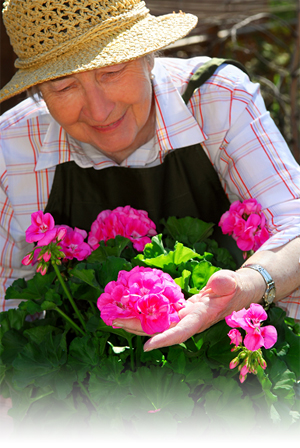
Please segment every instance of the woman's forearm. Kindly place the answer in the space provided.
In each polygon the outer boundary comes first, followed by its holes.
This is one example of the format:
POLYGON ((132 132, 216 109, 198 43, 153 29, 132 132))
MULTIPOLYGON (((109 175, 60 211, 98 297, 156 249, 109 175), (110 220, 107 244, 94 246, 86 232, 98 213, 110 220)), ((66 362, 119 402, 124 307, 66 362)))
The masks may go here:
MULTIPOLYGON (((300 253, 300 237, 298 237, 281 247, 270 250, 257 252, 248 259, 244 264, 258 264, 265 268, 274 280, 276 289, 276 293, 275 302, 288 296, 292 292, 300 286, 300 265, 299 261, 300 253)), ((264 293, 265 287, 265 283, 260 273, 246 268, 242 268, 237 271, 240 275, 249 277, 250 274, 256 286, 255 296, 253 301, 259 300, 261 292, 264 293)))

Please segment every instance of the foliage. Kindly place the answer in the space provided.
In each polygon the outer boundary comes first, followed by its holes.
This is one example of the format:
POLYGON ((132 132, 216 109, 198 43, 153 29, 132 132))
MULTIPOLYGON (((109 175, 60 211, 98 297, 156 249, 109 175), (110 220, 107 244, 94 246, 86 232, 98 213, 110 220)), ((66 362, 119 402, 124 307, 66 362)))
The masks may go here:
POLYGON ((243 384, 239 384, 237 368, 230 370, 229 365, 233 355, 227 334, 229 329, 224 320, 179 345, 143 353, 142 346, 146 339, 105 325, 95 305, 107 282, 116 280, 119 269, 129 270, 136 265, 156 267, 169 273, 182 288, 186 297, 199 291, 206 283, 211 274, 221 268, 218 259, 229 267, 233 264, 232 258, 214 243, 214 254, 207 252, 208 243, 200 240, 208 235, 198 221, 192 227, 189 219, 177 221, 171 218, 166 222, 167 235, 156 235, 138 256, 129 240, 120 236, 101 244, 86 261, 60 266, 60 272, 74 298, 85 323, 85 330, 80 324, 55 273, 50 268, 46 275, 37 274, 30 280, 19 279, 8 289, 6 299, 14 298, 25 299, 18 309, 0 313, 0 391, 5 397, 12 396, 13 406, 9 413, 15 420, 17 434, 25 434, 38 426, 44 434, 51 434, 57 430, 72 431, 73 436, 87 430, 89 435, 110 433, 146 437, 160 432, 182 435, 197 422, 197 436, 209 434, 216 426, 222 435, 230 434, 237 425, 250 431, 271 427, 273 431, 295 431, 300 415, 299 386, 300 371, 299 360, 300 327, 279 308, 270 308, 267 323, 276 326, 279 340, 271 350, 261 349, 268 365, 265 371, 259 367, 257 376, 249 375, 243 384), (26 316, 45 311, 44 319, 29 320, 26 316), (203 236, 193 235, 187 230, 195 227, 203 236), (183 240, 189 247, 181 242, 183 235, 190 235, 189 241, 183 240))

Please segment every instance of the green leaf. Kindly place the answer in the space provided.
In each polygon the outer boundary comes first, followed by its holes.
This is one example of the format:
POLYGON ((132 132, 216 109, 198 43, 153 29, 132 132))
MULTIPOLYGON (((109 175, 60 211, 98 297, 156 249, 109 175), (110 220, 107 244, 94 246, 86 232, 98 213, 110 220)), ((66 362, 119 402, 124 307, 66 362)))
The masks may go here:
POLYGON ((187 291, 189 291, 189 283, 191 276, 191 272, 185 269, 182 272, 182 273, 181 277, 175 278, 174 281, 180 286, 182 290, 187 291))
POLYGON ((69 351, 68 364, 76 371, 78 376, 78 380, 81 382, 85 379, 87 372, 91 372, 92 369, 99 364, 99 340, 94 337, 87 336, 82 338, 77 337, 71 342, 69 351))
POLYGON ((34 301, 29 299, 29 300, 24 301, 19 304, 19 309, 25 312, 26 314, 33 315, 42 311, 43 310, 40 304, 39 304, 34 301))
POLYGON ((300 379, 300 336, 294 334, 286 325, 285 330, 285 338, 286 342, 289 344, 289 349, 287 354, 286 359, 287 364, 291 370, 295 373, 297 379, 300 379))
POLYGON ((116 407, 119 403, 129 392, 129 385, 131 381, 132 372, 128 371, 122 373, 124 366, 120 359, 113 354, 110 358, 102 360, 101 365, 92 370, 89 383, 89 392, 93 398, 93 401, 97 403, 99 407, 98 410, 101 408, 104 412, 115 414, 116 410, 116 407))
POLYGON ((13 406, 8 413, 14 420, 18 421, 22 421, 26 416, 31 405, 35 402, 46 396, 51 395, 53 392, 49 386, 45 390, 41 389, 37 392, 32 385, 27 387, 21 391, 16 391, 11 387, 11 395, 13 406))
POLYGON ((219 268, 212 266, 210 262, 203 260, 202 260, 195 266, 193 270, 191 280, 192 278, 192 286, 193 286, 199 290, 201 289, 207 284, 208 280, 211 276, 211 275, 219 270, 219 268))
POLYGON ((44 326, 39 326, 27 329, 23 332, 24 336, 28 338, 28 340, 37 344, 39 344, 50 334, 56 334, 61 333, 61 330, 51 325, 42 325, 44 326))
POLYGON ((275 395, 271 392, 272 384, 272 383, 264 371, 260 366, 258 366, 257 371, 257 377, 262 387, 262 389, 265 395, 265 398, 269 406, 272 406, 278 399, 276 395, 275 395))
POLYGON ((90 333, 94 333, 98 328, 100 323, 100 317, 98 316, 92 315, 88 321, 87 320, 86 326, 86 330, 90 332, 90 333))
POLYGON ((3 364, 11 364, 18 354, 23 348, 27 344, 28 340, 17 330, 11 329, 4 334, 2 338, 2 342, 3 350, 1 356, 3 364))
POLYGON ((95 277, 95 271, 92 269, 87 269, 85 268, 86 264, 85 263, 81 263, 76 266, 76 268, 72 270, 72 276, 77 278, 86 283, 94 288, 95 288, 99 289, 99 285, 95 277))
POLYGON ((27 282, 18 282, 17 287, 8 288, 6 295, 7 300, 11 298, 18 299, 33 300, 42 298, 49 288, 53 282, 56 276, 55 272, 51 272, 44 276, 37 272, 32 279, 27 282))
POLYGON ((99 282, 103 287, 107 285, 110 281, 116 281, 120 270, 124 270, 128 271, 131 270, 132 266, 128 261, 122 258, 113 257, 109 256, 106 261, 102 264, 100 271, 98 272, 99 282))
POLYGON ((55 375, 53 379, 53 383, 54 395, 56 397, 60 400, 65 400, 68 395, 72 392, 74 383, 77 381, 77 375, 75 371, 68 365, 64 365, 55 375))
POLYGON ((8 311, 0 313, 0 330, 3 335, 5 331, 6 331, 10 329, 21 330, 23 327, 25 320, 26 316, 26 312, 19 309, 9 309, 8 311))
POLYGON ((169 347, 168 357, 167 358, 168 361, 166 365, 175 372, 179 374, 183 374, 185 377, 185 382, 188 383, 192 391, 198 386, 212 380, 213 376, 212 369, 208 365, 203 357, 200 361, 199 357, 195 359, 186 357, 183 349, 179 346, 169 347))
POLYGON ((50 302, 45 300, 42 304, 41 307, 42 310, 51 310, 56 309, 57 305, 53 302, 50 302))
POLYGON ((128 247, 132 247, 132 243, 129 239, 119 235, 118 235, 113 239, 111 239, 105 242, 103 241, 99 242, 100 246, 95 250, 92 253, 87 259, 88 263, 101 262, 105 262, 109 256, 120 257, 123 251, 128 247))
POLYGON ((74 283, 74 277, 68 284, 72 297, 77 300, 83 301, 87 301, 96 304, 98 298, 101 294, 103 292, 103 288, 98 288, 92 287, 86 283, 74 283))
POLYGON ((191 247, 197 242, 201 241, 205 238, 208 238, 213 232, 214 223, 207 223, 197 218, 187 217, 183 218, 169 217, 166 222, 164 219, 160 222, 165 225, 165 233, 173 238, 174 241, 178 241, 190 247, 191 247))
POLYGON ((233 359, 234 355, 231 351, 230 340, 227 334, 229 332, 229 328, 225 321, 220 321, 199 335, 195 336, 194 339, 197 340, 202 337, 204 338, 204 342, 208 345, 207 354, 207 358, 210 364, 211 365, 222 366, 229 369, 229 362, 233 359))
MULTIPOLYGON (((148 412, 159 409, 162 411, 168 411, 179 420, 190 416, 194 406, 193 400, 189 396, 190 390, 187 384, 184 383, 182 375, 174 373, 168 369, 158 367, 150 366, 150 368, 142 367, 137 370, 132 376, 133 380, 130 385, 130 390, 133 396, 132 399, 135 405, 135 415, 138 416, 142 415, 146 416, 148 412)), ((127 414, 126 407, 121 410, 125 418, 127 414)))
POLYGON ((62 301, 61 296, 52 289, 50 289, 46 292, 45 297, 45 301, 47 301, 52 302, 58 306, 62 305, 62 301))
POLYGON ((169 273, 173 277, 178 277, 178 273, 184 269, 186 264, 189 260, 198 259, 204 258, 191 249, 184 246, 180 243, 176 243, 174 251, 169 252, 158 256, 154 258, 144 258, 144 254, 140 254, 134 259, 138 262, 140 261, 144 265, 154 268, 162 269, 165 272, 169 273))
POLYGON ((66 342, 66 335, 64 334, 53 335, 53 333, 47 333, 43 341, 39 345, 33 342, 26 344, 13 362, 14 371, 13 380, 17 389, 22 389, 30 384, 34 384, 40 387, 44 387, 52 381, 54 380, 56 375, 60 369, 67 361, 66 342))
POLYGON ((269 377, 272 382, 273 386, 272 391, 279 397, 291 405, 294 403, 295 398, 295 394, 294 387, 296 382, 296 378, 295 374, 288 369, 284 361, 280 359, 271 351, 267 351, 266 356, 268 367, 269 377))
POLYGON ((205 398, 205 409, 208 415, 214 423, 215 426, 217 423, 220 429, 223 425, 226 430, 231 430, 237 427, 238 424, 239 429, 254 427, 255 421, 255 411, 250 398, 246 395, 242 400, 243 391, 237 382, 231 378, 227 378, 223 376, 219 376, 212 381, 213 389, 206 393, 205 398))
POLYGON ((162 234, 158 234, 153 237, 152 236, 151 243, 146 244, 143 253, 144 258, 156 258, 157 256, 167 254, 167 250, 164 247, 164 245, 162 241, 162 234))

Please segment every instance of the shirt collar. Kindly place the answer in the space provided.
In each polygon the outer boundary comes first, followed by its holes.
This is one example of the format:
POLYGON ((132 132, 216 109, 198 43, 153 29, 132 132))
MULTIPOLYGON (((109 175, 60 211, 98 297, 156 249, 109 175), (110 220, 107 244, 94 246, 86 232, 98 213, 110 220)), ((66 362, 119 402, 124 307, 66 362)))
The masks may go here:
POLYGON ((36 168, 36 171, 49 168, 68 161, 74 161, 82 168, 92 167, 99 169, 111 166, 144 166, 149 164, 158 158, 162 158, 168 152, 175 149, 192 145, 202 142, 207 138, 201 128, 184 102, 169 73, 165 67, 162 60, 156 58, 154 67, 152 71, 154 75, 153 83, 156 111, 156 135, 153 141, 147 143, 138 149, 119 165, 115 162, 104 155, 90 145, 77 141, 67 134, 65 130, 49 115, 49 126, 42 145, 41 150, 36 168))

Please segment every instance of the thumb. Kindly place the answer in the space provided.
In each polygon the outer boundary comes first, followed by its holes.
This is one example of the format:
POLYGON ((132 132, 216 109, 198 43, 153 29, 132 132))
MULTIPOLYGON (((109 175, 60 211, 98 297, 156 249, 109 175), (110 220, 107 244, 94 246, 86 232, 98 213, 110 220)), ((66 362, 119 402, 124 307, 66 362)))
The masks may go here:
POLYGON ((211 276, 205 288, 210 288, 216 295, 221 296, 230 295, 234 293, 237 287, 236 275, 234 271, 226 270, 218 271, 211 276))

